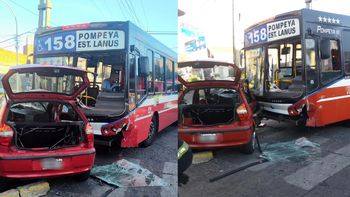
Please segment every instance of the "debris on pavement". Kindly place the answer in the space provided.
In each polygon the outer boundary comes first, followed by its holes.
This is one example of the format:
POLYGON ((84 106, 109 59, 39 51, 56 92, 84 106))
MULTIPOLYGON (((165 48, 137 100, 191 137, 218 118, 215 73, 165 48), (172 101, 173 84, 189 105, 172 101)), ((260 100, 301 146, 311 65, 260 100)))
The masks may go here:
POLYGON ((114 185, 120 187, 132 187, 155 186, 169 186, 169 184, 148 170, 144 168, 139 165, 135 164, 124 159, 121 159, 114 163, 102 166, 96 166, 92 169, 91 174, 92 176, 97 178, 109 184, 114 185))
POLYGON ((16 189, 13 189, 0 193, 0 197, 16 197, 37 197, 46 195, 47 193, 50 189, 49 183, 47 182, 36 182, 38 183, 33 183, 26 185, 17 187, 16 189))
POLYGON ((318 145, 319 147, 319 145, 308 140, 307 138, 303 137, 300 138, 295 141, 296 146, 297 145, 303 147, 312 147, 314 148, 318 145))
POLYGON ((18 190, 16 189, 11 189, 9 190, 8 190, 4 192, 0 193, 0 197, 20 197, 19 194, 18 190))
POLYGON ((269 160, 267 160, 263 158, 263 159, 256 161, 253 162, 246 165, 245 165, 233 170, 231 170, 223 174, 217 176, 210 179, 209 178, 209 182, 214 182, 221 179, 233 174, 234 174, 241 171, 251 167, 254 166, 261 164, 268 161, 269 160))
POLYGON ((290 141, 270 144, 264 144, 265 148, 262 155, 259 156, 270 161, 294 161, 297 159, 308 157, 318 154, 321 152, 320 145, 316 143, 309 141, 307 138, 303 137, 294 141, 290 141))
POLYGON ((197 164, 204 163, 208 162, 213 159, 213 152, 211 151, 207 151, 203 152, 193 153, 193 157, 192 164, 197 164))

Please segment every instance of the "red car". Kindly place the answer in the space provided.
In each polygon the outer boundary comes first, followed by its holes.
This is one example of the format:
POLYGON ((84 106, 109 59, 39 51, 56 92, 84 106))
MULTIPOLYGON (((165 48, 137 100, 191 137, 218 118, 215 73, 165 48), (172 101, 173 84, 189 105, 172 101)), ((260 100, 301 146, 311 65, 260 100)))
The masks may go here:
POLYGON ((78 179, 83 180, 87 179, 94 163, 95 155, 93 130, 86 118, 79 108, 76 99, 79 94, 88 86, 89 82, 85 72, 82 70, 68 67, 44 65, 25 65, 13 67, 2 79, 2 83, 6 93, 0 99, 0 188, 4 189, 8 179, 21 179, 44 178, 65 175, 75 175, 78 179))
POLYGON ((236 66, 230 63, 211 61, 191 61, 179 63, 178 67, 179 81, 186 87, 180 94, 178 102, 179 106, 178 134, 180 138, 187 142, 193 148, 213 148, 237 146, 241 146, 244 153, 250 154, 254 152, 255 146, 255 127, 252 109, 256 106, 249 94, 245 91, 243 86, 240 82, 240 69, 236 66))

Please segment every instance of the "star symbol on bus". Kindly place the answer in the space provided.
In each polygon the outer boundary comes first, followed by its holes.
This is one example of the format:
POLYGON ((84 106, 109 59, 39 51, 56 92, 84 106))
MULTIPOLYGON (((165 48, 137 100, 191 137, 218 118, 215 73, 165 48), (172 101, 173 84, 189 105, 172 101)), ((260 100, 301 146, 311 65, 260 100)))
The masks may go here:
POLYGON ((330 18, 328 18, 328 23, 331 23, 332 21, 332 19, 330 18))
POLYGON ((321 21, 322 23, 323 18, 320 16, 318 18, 320 23, 321 21))
POLYGON ((327 22, 327 18, 325 17, 323 17, 323 22, 327 22))
POLYGON ((340 20, 338 19, 336 19, 337 24, 340 24, 340 20))
POLYGON ((335 25, 336 21, 333 17, 332 22, 333 23, 334 23, 335 25))

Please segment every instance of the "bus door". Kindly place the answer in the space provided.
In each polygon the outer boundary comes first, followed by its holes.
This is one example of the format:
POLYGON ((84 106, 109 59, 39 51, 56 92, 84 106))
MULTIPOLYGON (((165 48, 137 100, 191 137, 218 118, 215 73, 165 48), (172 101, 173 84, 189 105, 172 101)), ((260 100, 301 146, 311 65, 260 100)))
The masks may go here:
POLYGON ((317 89, 319 85, 318 69, 317 65, 316 56, 316 41, 312 38, 306 38, 305 41, 305 75, 306 81, 307 93, 310 93, 317 89))
MULTIPOLYGON (((320 126, 336 122, 343 120, 347 118, 347 116, 343 115, 343 108, 337 106, 346 106, 348 101, 347 99, 343 99, 344 94, 346 87, 344 86, 338 86, 336 80, 340 78, 343 75, 340 60, 340 43, 339 39, 327 38, 321 38, 319 41, 319 58, 315 57, 319 60, 318 63, 319 67, 315 71, 319 71, 319 78, 316 82, 316 77, 312 76, 311 69, 308 72, 308 78, 310 90, 316 90, 322 88, 320 91, 315 94, 316 98, 313 98, 316 100, 318 108, 318 119, 316 124, 320 126)), ((310 38, 310 45, 312 46, 313 42, 310 38)))

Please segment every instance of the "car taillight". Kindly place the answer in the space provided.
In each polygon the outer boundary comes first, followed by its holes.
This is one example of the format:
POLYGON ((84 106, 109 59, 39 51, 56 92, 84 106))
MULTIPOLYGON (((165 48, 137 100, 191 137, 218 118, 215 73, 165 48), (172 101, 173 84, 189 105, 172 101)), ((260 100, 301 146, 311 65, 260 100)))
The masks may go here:
POLYGON ((87 139, 88 147, 88 148, 92 148, 94 145, 94 134, 93 129, 90 123, 87 123, 85 127, 85 131, 87 139))
POLYGON ((10 144, 14 133, 13 129, 9 126, 5 124, 2 124, 0 127, 0 145, 7 146, 11 145, 10 144))
POLYGON ((248 118, 248 111, 245 105, 243 104, 241 104, 236 110, 237 113, 240 120, 243 121, 247 120, 248 118))

